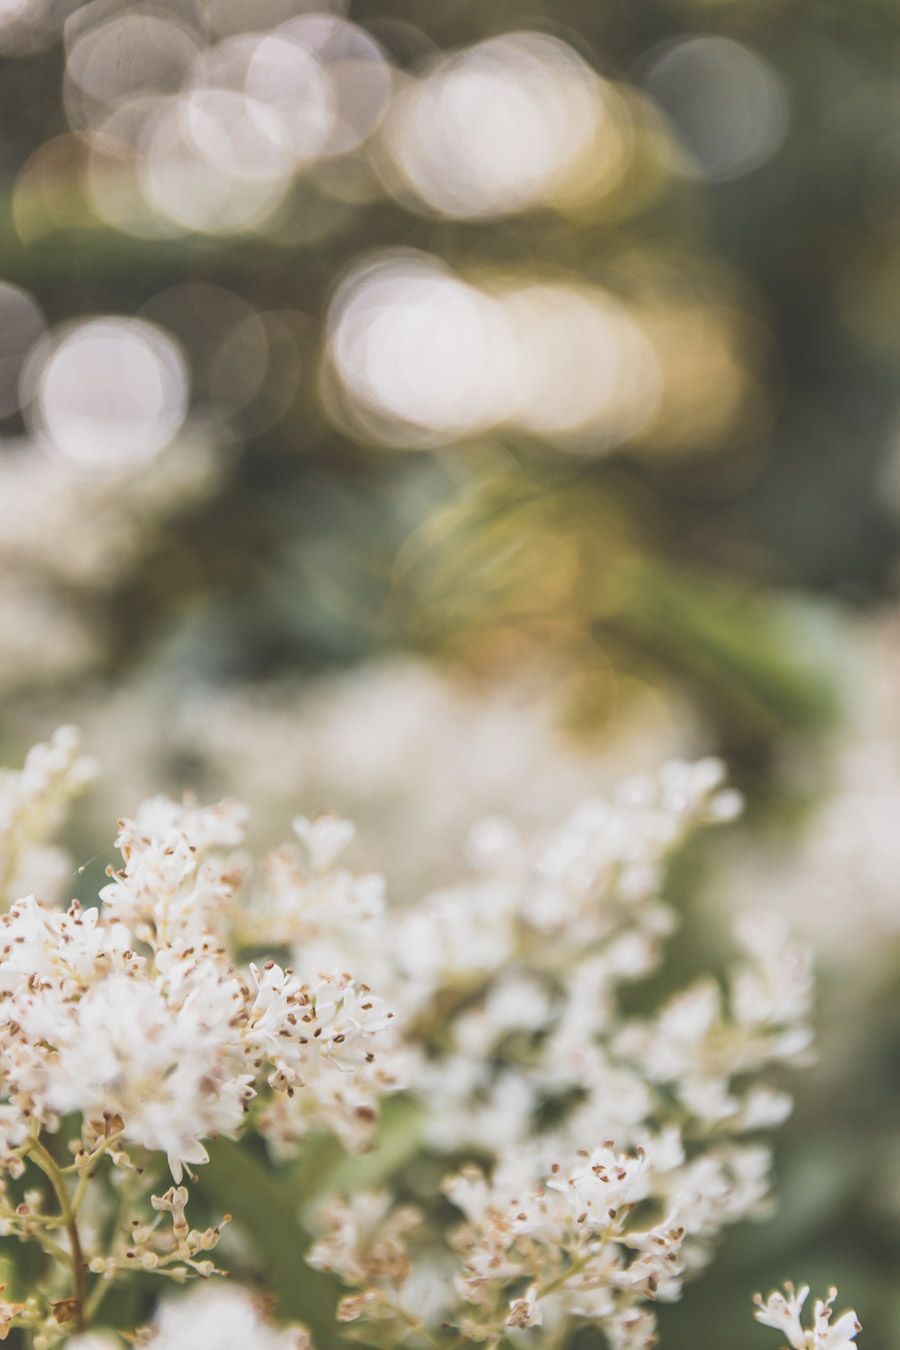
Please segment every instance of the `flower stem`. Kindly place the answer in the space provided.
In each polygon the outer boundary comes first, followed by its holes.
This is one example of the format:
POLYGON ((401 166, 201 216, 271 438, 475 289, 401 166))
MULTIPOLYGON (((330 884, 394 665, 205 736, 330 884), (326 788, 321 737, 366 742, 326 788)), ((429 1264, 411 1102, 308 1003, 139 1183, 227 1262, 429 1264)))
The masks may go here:
POLYGON ((50 1181, 60 1208, 60 1215, 68 1237, 70 1250, 68 1256, 72 1273, 72 1295, 74 1303, 74 1319, 76 1330, 82 1333, 85 1329, 85 1298, 86 1294, 85 1265, 75 1211, 60 1167, 41 1141, 37 1138, 28 1151, 29 1155, 50 1181))

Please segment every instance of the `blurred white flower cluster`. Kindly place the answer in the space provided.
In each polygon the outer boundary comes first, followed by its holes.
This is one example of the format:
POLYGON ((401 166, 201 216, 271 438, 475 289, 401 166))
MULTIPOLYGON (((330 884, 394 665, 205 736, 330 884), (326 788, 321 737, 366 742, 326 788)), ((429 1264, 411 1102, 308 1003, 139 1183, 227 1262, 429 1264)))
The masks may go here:
MULTIPOLYGON (((97 909, 19 898, 0 920, 0 1162, 8 1178, 0 1211, 4 1234, 35 1243, 69 1273, 67 1298, 56 1284, 4 1309, 5 1325, 30 1327, 36 1347, 53 1347, 70 1331, 86 1332, 108 1286, 137 1269, 183 1280, 217 1274, 211 1257, 222 1227, 191 1228, 183 1174, 208 1162, 207 1140, 250 1129, 266 1141, 276 1166, 292 1158, 310 1133, 332 1133, 351 1151, 367 1147, 383 1095, 405 1088, 416 1105, 430 1181, 403 1192, 361 1190, 332 1194, 310 1214, 317 1236, 307 1261, 347 1286, 336 1316, 376 1345, 456 1344, 460 1338, 496 1345, 514 1329, 540 1328, 548 1346, 584 1321, 602 1330, 614 1350, 639 1350, 655 1341, 654 1300, 678 1299, 683 1281, 709 1261, 723 1227, 766 1210, 771 1153, 758 1134, 785 1119, 791 1098, 767 1083, 768 1070, 809 1055, 810 963, 774 916, 746 915, 738 931, 743 954, 724 981, 703 976, 650 1012, 629 1012, 629 987, 658 972, 675 917, 662 895, 669 856, 701 825, 733 819, 741 806, 718 761, 706 759, 623 780, 608 796, 585 800, 557 825, 522 836, 508 821, 487 818, 472 832, 469 874, 413 903, 388 906, 383 878, 341 865, 354 828, 339 816, 296 817, 293 838, 253 868, 243 845, 247 811, 233 800, 207 807, 156 796, 119 825, 120 869, 111 868, 97 909), (103 1181, 123 1198, 120 1221, 104 1215, 103 1181), (289 966, 246 959, 263 945, 288 953, 289 966), (17 1195, 35 1171, 50 1185, 17 1195), (175 1184, 158 1187, 165 1160, 175 1184)), ((246 1295, 229 1290, 166 1306, 137 1343, 157 1347, 219 1345, 222 1326, 239 1326, 259 1347, 303 1345, 305 1333, 269 1328, 246 1295)), ((72 733, 32 752, 26 772, 35 819, 54 822, 60 797, 85 775, 72 733)))
POLYGON ((762 890, 779 896, 779 907, 795 930, 811 943, 823 963, 850 984, 865 969, 869 982, 876 982, 882 970, 890 977, 900 944, 900 833, 897 828, 900 812, 900 627, 891 613, 852 629, 853 660, 844 682, 846 717, 819 760, 811 762, 808 756, 785 763, 786 782, 806 801, 806 810, 788 836, 776 830, 749 849, 740 850, 731 861, 729 889, 738 908, 762 890))
POLYGON ((292 814, 334 811, 352 820, 356 828, 351 856, 390 876, 392 900, 413 898, 465 871, 467 838, 477 821, 501 814, 527 832, 546 825, 559 815, 560 805, 609 790, 624 774, 649 770, 670 757, 690 755, 702 736, 690 708, 670 696, 644 690, 599 737, 568 736, 561 722, 563 672, 525 667, 505 682, 452 676, 421 659, 397 656, 317 679, 283 679, 223 686, 197 680, 185 683, 180 666, 163 663, 81 698, 71 710, 101 762, 102 771, 88 803, 93 838, 104 839, 108 820, 161 787, 176 791, 188 773, 192 787, 206 795, 237 795, 251 807, 250 836, 255 846, 269 847, 289 829, 292 814))
MULTIPOLYGON (((68 464, 26 439, 0 447, 0 560, 4 574, 0 587, 0 690, 5 694, 32 694, 36 686, 53 686, 90 672, 102 663, 110 638, 99 618, 103 611, 102 600, 153 551, 171 518, 197 505, 213 493, 219 481, 221 461, 211 440, 195 427, 137 472, 127 472, 127 491, 123 490, 121 443, 116 441, 120 473, 109 477, 68 464)), ((95 446, 102 431, 96 420, 89 423, 87 433, 95 446)), ((119 424, 109 434, 121 437, 119 424)), ((87 371, 79 379, 92 378, 87 371)))
POLYGON ((52 842, 70 802, 94 779, 97 764, 82 752, 81 738, 75 727, 60 727, 48 743, 36 745, 29 752, 21 770, 0 769, 0 907, 7 907, 15 897, 35 891, 52 900, 57 899, 71 873, 71 862, 65 851, 52 842))
MULTIPOLYGON (((250 1350, 310 1350, 311 1342, 306 1332, 299 1328, 279 1328, 272 1323, 261 1306, 242 1288, 221 1284, 199 1287, 180 1300, 164 1302, 153 1325, 142 1330, 133 1343, 146 1350, 220 1350, 230 1345, 246 1347, 250 1350)), ((67 1350, 121 1350, 122 1340, 109 1333, 89 1333, 70 1338, 67 1350)))

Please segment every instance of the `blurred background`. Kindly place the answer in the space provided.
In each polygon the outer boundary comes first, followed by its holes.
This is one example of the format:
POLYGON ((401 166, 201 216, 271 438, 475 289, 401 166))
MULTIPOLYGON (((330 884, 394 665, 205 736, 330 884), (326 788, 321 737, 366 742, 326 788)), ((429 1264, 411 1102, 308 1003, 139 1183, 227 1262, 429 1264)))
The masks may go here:
POLYGON ((415 0, 314 4, 299 0, 1 0, 0 184, 0 744, 7 764, 60 721, 79 721, 104 774, 72 824, 73 871, 62 889, 96 895, 118 817, 154 789, 233 792, 251 802, 258 839, 275 841, 297 809, 338 809, 360 819, 359 851, 404 899, 452 873, 468 826, 485 811, 542 820, 621 774, 679 753, 720 752, 749 798, 747 822, 718 842, 712 863, 684 857, 672 885, 685 916, 674 975, 727 948, 728 918, 744 903, 784 907, 820 954, 822 1056, 783 1135, 780 1213, 765 1227, 733 1234, 714 1270, 662 1319, 667 1344, 754 1346, 749 1294, 784 1277, 842 1285, 876 1347, 900 1336, 900 613, 900 20, 892 0, 415 0))

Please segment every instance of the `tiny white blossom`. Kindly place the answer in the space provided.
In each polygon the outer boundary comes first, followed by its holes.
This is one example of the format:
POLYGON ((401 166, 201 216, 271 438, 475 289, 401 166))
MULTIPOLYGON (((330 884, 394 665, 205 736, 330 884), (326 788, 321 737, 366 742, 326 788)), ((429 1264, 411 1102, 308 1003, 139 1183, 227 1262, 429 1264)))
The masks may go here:
POLYGON ((784 1294, 779 1291, 772 1292, 765 1301, 757 1294, 754 1299, 757 1309, 754 1316, 760 1323, 784 1333, 792 1350, 855 1350, 853 1343, 862 1328, 855 1311, 849 1310, 839 1315, 835 1324, 831 1323, 833 1303, 838 1293, 833 1287, 825 1300, 817 1300, 814 1306, 813 1325, 805 1329, 802 1322, 802 1311, 809 1294, 809 1286, 802 1286, 798 1291, 788 1282, 784 1294))

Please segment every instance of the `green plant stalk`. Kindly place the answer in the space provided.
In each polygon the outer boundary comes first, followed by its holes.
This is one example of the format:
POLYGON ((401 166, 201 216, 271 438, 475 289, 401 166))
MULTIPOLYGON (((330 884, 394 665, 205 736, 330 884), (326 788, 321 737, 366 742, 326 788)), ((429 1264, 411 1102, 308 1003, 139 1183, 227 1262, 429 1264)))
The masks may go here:
POLYGON ((72 1274, 72 1295, 75 1307, 75 1327, 78 1332, 83 1332, 86 1328, 85 1312, 86 1294, 85 1262, 78 1229, 76 1212, 60 1168, 52 1156, 40 1140, 36 1139, 28 1150, 28 1154, 49 1179, 59 1205, 61 1218, 69 1240, 70 1250, 68 1258, 72 1274))

